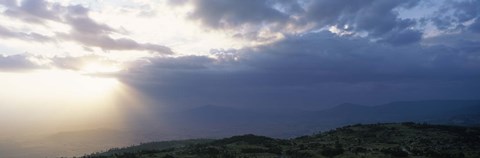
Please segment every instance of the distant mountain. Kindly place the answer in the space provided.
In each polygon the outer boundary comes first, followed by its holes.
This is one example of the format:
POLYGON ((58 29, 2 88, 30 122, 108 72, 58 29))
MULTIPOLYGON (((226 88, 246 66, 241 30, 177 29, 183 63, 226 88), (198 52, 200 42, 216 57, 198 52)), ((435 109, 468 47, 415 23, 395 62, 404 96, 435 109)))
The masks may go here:
POLYGON ((254 133, 276 137, 281 137, 286 138, 310 133, 322 130, 326 130, 346 125, 360 123, 404 122, 407 121, 424 123, 463 125, 471 126, 480 124, 479 118, 480 114, 480 100, 433 100, 429 101, 422 101, 396 102, 374 106, 369 106, 353 104, 348 103, 339 105, 329 109, 318 111, 291 111, 288 113, 283 113, 264 111, 256 111, 252 109, 240 109, 220 106, 208 105, 170 114, 166 117, 172 126, 198 135, 193 134, 190 136, 211 137, 227 136, 244 133, 254 133))
POLYGON ((297 116, 285 114, 271 113, 263 111, 257 111, 249 109, 242 109, 210 105, 206 105, 166 115, 166 119, 171 125, 170 127, 178 128, 183 132, 188 132, 190 136, 203 137, 222 137, 245 133, 256 133, 279 137, 299 135, 299 133, 289 129, 298 129, 286 127, 290 124, 298 123, 298 119, 292 120, 297 116))
POLYGON ((183 111, 182 112, 182 117, 176 119, 179 120, 184 120, 189 122, 194 119, 197 122, 203 122, 208 123, 206 122, 214 121, 220 123, 226 122, 229 123, 236 123, 249 122, 264 117, 263 113, 258 113, 254 111, 247 110, 228 107, 217 106, 211 105, 203 106, 183 111))
POLYGON ((393 121, 397 120, 406 119, 410 119, 413 121, 422 121, 427 122, 441 118, 451 117, 452 116, 464 114, 471 114, 480 113, 480 101, 472 101, 450 100, 445 101, 428 101, 406 102, 396 102, 376 107, 374 111, 378 113, 380 117, 379 118, 380 120, 385 119, 389 119, 393 121))
POLYGON ((380 124, 358 125, 347 126, 318 134, 299 137, 292 139, 278 139, 248 134, 216 140, 199 141, 193 140, 189 141, 165 142, 149 143, 131 147, 118 149, 112 149, 104 153, 98 153, 86 156, 84 158, 151 158, 155 157, 162 158, 182 158, 186 157, 207 158, 233 158, 252 157, 275 158, 281 157, 286 158, 307 158, 340 157, 403 157, 460 158, 473 158, 480 157, 480 127, 468 127, 437 125, 419 124, 411 123, 407 123, 397 124, 380 124))
MULTIPOLYGON (((357 123, 395 122, 403 122, 407 121, 446 124, 451 124, 454 122, 446 121, 453 117, 463 115, 463 116, 480 114, 480 101, 474 100, 470 101, 456 100, 435 100, 433 101, 421 101, 397 102, 376 106, 364 106, 349 104, 340 105, 331 109, 320 111, 313 114, 312 113, 310 119, 318 120, 318 123, 321 123, 337 125, 357 123), (444 122, 440 121, 444 119, 444 122)), ((460 125, 475 125, 475 122, 456 122, 460 125)))

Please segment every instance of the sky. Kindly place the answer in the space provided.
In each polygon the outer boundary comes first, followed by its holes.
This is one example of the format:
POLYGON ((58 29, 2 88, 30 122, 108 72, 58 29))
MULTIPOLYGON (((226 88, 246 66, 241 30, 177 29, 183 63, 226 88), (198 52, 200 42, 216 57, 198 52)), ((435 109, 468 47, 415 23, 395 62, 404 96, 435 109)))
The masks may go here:
POLYGON ((346 102, 373 105, 394 101, 442 99, 480 99, 480 0, 364 0, 295 0, 154 0, 0 0, 0 110, 3 125, 10 126, 10 132, 15 133, 33 121, 42 122, 37 126, 50 126, 54 129, 70 129, 70 125, 80 128, 105 124, 122 126, 122 120, 125 116, 149 113, 164 110, 186 109, 204 105, 212 105, 256 109, 322 109, 346 102), (65 120, 77 123, 69 125, 65 124, 65 120), (52 124, 52 120, 63 120, 52 124), (105 120, 97 122, 91 120, 105 120))

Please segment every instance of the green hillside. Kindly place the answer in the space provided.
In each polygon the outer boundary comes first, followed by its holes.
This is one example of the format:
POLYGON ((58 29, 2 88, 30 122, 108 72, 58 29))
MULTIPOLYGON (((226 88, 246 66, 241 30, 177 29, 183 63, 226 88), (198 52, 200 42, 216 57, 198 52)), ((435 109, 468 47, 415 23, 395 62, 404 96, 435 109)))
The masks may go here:
POLYGON ((308 136, 304 136, 293 139, 276 139, 262 136, 248 135, 236 136, 228 138, 216 140, 199 140, 179 141, 166 143, 157 142, 163 144, 156 147, 151 144, 146 144, 120 149, 113 149, 108 152, 83 156, 87 158, 174 158, 248 158, 246 157, 268 158, 337 157, 430 157, 434 158, 467 157, 480 157, 480 128, 476 127, 466 127, 435 125, 408 123, 395 124, 384 124, 356 125, 348 126, 329 131, 308 136))

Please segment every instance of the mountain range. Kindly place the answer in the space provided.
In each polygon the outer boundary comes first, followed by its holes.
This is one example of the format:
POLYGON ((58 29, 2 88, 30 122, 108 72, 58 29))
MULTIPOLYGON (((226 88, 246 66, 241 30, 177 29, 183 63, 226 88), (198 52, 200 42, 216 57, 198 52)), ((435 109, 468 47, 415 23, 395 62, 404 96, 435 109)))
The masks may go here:
POLYGON ((248 133, 255 133, 277 137, 289 137, 312 133, 312 132, 326 130, 346 125, 361 123, 400 122, 411 122, 454 125, 471 126, 480 125, 480 100, 429 100, 427 101, 411 101, 395 102, 373 106, 369 106, 346 103, 328 109, 316 111, 291 111, 288 113, 283 113, 263 111, 257 111, 250 109, 240 109, 228 107, 211 105, 203 106, 175 113, 167 114, 167 122, 181 129, 193 129, 203 133, 207 133, 225 135, 248 133))

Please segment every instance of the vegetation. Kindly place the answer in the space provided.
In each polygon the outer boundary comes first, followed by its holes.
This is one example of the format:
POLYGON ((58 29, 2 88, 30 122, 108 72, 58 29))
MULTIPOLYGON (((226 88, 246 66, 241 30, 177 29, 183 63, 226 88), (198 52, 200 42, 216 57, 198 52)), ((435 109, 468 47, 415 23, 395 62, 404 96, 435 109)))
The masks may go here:
POLYGON ((248 158, 252 157, 261 158, 276 158, 281 157, 285 158, 334 157, 421 157, 444 158, 456 158, 480 157, 480 128, 476 127, 466 127, 435 125, 409 123, 393 124, 387 124, 353 125, 335 129, 330 131, 308 136, 304 136, 288 140, 271 138, 262 136, 248 135, 236 136, 218 140, 184 141, 170 142, 170 145, 164 145, 158 148, 144 148, 145 144, 137 146, 120 149, 113 149, 107 152, 88 155, 83 158, 248 158))

